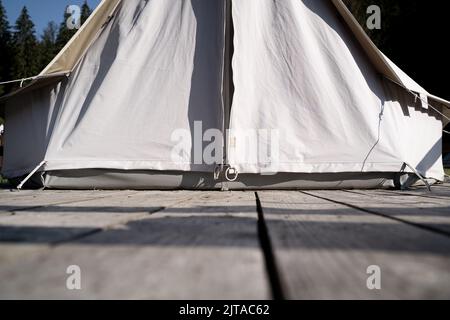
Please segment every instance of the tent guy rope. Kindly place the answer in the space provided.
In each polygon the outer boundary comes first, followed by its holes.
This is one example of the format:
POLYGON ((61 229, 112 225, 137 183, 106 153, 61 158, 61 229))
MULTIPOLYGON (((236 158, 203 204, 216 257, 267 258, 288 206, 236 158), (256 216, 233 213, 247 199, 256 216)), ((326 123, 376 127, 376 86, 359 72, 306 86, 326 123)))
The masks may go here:
POLYGON ((15 83, 20 82, 20 87, 23 87, 23 84, 24 82, 29 80, 33 80, 37 78, 37 76, 35 76, 31 77, 18 79, 2 82, 0 82, 0 85, 15 83))

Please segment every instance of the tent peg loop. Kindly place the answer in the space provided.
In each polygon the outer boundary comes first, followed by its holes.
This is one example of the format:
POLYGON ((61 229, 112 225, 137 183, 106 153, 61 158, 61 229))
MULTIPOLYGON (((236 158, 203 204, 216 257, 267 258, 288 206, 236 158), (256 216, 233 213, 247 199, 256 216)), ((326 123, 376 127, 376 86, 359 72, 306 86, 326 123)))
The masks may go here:
POLYGON ((239 175, 238 171, 235 168, 229 167, 228 166, 225 172, 225 177, 229 182, 233 182, 236 181, 239 175))

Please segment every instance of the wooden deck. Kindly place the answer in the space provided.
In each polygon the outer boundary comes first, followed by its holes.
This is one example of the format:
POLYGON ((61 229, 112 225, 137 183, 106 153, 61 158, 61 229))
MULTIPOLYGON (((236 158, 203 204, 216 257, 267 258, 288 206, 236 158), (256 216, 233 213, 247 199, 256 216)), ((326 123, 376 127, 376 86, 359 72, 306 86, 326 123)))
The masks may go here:
POLYGON ((450 185, 434 186, 432 194, 424 190, 406 191, 377 191, 231 192, 66 191, 0 191, 0 298, 115 299, 267 299, 275 298, 304 299, 450 299, 450 185), (66 286, 67 268, 70 264, 81 267, 81 290, 68 290, 66 286), (378 266, 381 271, 381 290, 368 290, 368 266, 378 266))

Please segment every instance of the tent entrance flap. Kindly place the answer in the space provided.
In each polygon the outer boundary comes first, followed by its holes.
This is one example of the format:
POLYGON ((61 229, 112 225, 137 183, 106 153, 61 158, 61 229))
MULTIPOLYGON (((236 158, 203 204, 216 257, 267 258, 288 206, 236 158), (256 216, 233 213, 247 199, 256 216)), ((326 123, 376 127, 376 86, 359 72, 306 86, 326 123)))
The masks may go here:
POLYGON ((230 127, 230 116, 233 99, 234 92, 233 73, 232 63, 234 52, 234 27, 232 13, 232 0, 225 0, 225 36, 224 59, 223 89, 224 95, 224 125, 223 129, 224 135, 224 165, 228 164, 227 143, 228 145, 227 132, 230 127))

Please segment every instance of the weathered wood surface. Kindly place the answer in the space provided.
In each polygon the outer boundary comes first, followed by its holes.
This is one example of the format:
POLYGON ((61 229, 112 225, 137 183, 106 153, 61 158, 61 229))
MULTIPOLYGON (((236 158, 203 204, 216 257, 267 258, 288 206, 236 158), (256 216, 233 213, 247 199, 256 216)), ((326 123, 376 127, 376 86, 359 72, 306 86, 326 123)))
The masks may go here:
POLYGON ((333 192, 323 191, 319 193, 309 192, 309 194, 319 196, 340 203, 344 203, 353 207, 368 211, 369 213, 382 215, 386 217, 432 230, 438 233, 447 234, 450 238, 450 188, 447 198, 442 197, 436 187, 432 189, 436 191, 426 193, 416 194, 408 192, 395 192, 378 190, 374 191, 337 191, 333 192))
MULTIPOLYGON (((253 193, 133 192, 114 192, 110 193, 94 192, 87 198, 81 197, 76 201, 65 202, 64 195, 71 197, 69 193, 55 193, 57 204, 41 201, 39 207, 25 199, 16 199, 12 202, 2 197, 1 207, 5 214, 0 217, 0 298, 67 298, 88 299, 92 298, 201 299, 229 298, 242 299, 270 299, 269 285, 266 279, 263 256, 259 246, 257 231, 257 214, 253 193), (66 270, 69 265, 80 265, 82 272, 82 291, 70 291, 66 289, 66 270)), ((51 198, 52 190, 35 194, 51 198)))
POLYGON ((94 298, 199 299, 265 299, 277 294, 277 279, 281 284, 281 296, 292 299, 383 299, 450 298, 450 188, 446 185, 433 187, 432 194, 423 189, 404 191, 373 190, 283 192, 271 191, 258 192, 261 205, 258 220, 257 203, 254 192, 220 192, 72 191, 31 191, 13 192, 0 189, 0 298, 37 298, 90 299, 94 298), (71 291, 66 289, 66 270, 69 265, 80 265, 82 272, 82 291, 71 291), (382 272, 382 290, 367 289, 367 266, 378 265, 382 272))
MULTIPOLYGON (((349 202, 362 208, 374 208, 378 211, 393 215, 389 206, 397 206, 399 201, 384 202, 376 196, 376 192, 359 191, 360 196, 342 191, 311 191, 309 192, 258 192, 260 198, 283 288, 287 298, 298 299, 420 299, 450 298, 450 239, 446 236, 379 215, 368 213, 343 203, 349 202), (368 290, 366 283, 369 276, 366 272, 368 267, 373 265, 380 266, 382 274, 382 290, 368 290)), ((424 209, 418 217, 414 215, 417 210, 418 204, 414 202, 405 203, 403 209, 410 209, 403 218, 421 223, 434 225, 433 216, 441 227, 449 221, 437 214, 445 211, 440 209, 446 204, 448 212, 448 202, 436 204, 438 208, 428 217, 420 218, 427 213, 424 209)))

